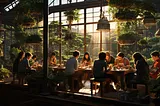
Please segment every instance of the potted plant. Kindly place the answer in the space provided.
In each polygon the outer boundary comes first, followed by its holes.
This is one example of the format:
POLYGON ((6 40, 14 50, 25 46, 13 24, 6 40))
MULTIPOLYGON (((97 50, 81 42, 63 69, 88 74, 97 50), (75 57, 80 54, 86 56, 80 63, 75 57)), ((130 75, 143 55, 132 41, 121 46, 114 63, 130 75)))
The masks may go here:
POLYGON ((118 43, 121 45, 132 45, 136 42, 134 41, 137 41, 139 37, 136 33, 132 32, 128 32, 124 33, 118 36, 118 43))
POLYGON ((28 15, 26 15, 23 17, 22 24, 24 26, 33 26, 35 24, 35 20, 32 16, 28 15))
POLYGON ((113 7, 122 8, 128 8, 132 6, 133 5, 133 1, 131 0, 108 0, 108 2, 109 6, 113 7))
POLYGON ((136 12, 137 11, 132 11, 128 9, 119 9, 118 12, 117 12, 113 15, 113 19, 114 18, 121 21, 126 21, 135 20, 138 15, 136 12))
POLYGON ((80 17, 79 10, 77 9, 73 9, 75 10, 69 10, 64 12, 64 14, 67 18, 67 19, 69 26, 68 28, 71 30, 71 25, 75 19, 75 21, 78 21, 79 19, 79 15, 80 17))
POLYGON ((43 35, 37 34, 33 34, 29 36, 28 36, 26 40, 26 43, 41 43, 42 42, 42 38, 40 37, 43 35))
POLYGON ((10 70, 6 69, 8 68, 3 68, 3 65, 0 69, 0 80, 3 81, 4 81, 4 79, 9 77, 11 74, 10 70))

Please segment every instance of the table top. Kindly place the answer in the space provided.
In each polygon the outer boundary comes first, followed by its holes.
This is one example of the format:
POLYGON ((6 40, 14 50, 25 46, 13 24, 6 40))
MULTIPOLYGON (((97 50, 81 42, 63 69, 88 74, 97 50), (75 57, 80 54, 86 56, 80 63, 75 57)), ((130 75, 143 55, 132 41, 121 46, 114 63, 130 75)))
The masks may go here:
POLYGON ((109 71, 121 72, 129 71, 129 69, 123 68, 117 68, 113 69, 113 68, 109 71))

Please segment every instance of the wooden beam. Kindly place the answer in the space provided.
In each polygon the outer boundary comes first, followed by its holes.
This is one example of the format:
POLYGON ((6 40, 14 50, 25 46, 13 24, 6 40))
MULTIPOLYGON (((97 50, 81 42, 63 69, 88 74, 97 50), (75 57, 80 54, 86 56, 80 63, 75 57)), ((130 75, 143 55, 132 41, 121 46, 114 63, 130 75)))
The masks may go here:
MULTIPOLYGON (((101 1, 99 0, 93 0, 91 1, 78 2, 76 3, 66 4, 54 6, 49 7, 49 14, 56 12, 65 11, 66 11, 67 8, 67 10, 78 9, 91 8, 96 7, 100 7, 101 5, 101 1)), ((102 4, 103 6, 108 5, 108 3, 106 2, 102 4)))

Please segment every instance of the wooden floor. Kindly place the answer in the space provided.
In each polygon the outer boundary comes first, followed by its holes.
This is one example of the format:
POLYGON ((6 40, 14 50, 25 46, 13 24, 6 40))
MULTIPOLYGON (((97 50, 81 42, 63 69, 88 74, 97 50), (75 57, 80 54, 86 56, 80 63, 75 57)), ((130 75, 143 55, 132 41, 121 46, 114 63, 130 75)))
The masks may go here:
MULTIPOLYGON (((79 98, 78 102, 79 101, 81 101, 88 100, 85 102, 91 102, 90 104, 94 105, 92 103, 93 101, 97 101, 101 103, 103 100, 103 102, 105 101, 109 102, 109 105, 105 105, 108 106, 121 106, 118 104, 126 104, 126 106, 133 106, 131 105, 136 106, 154 106, 152 102, 150 103, 140 103, 139 101, 137 102, 122 100, 120 100, 120 96, 121 92, 113 92, 105 93, 104 97, 100 97, 99 92, 98 94, 99 89, 96 90, 97 93, 92 97, 90 93, 91 93, 90 86, 90 81, 86 81, 88 82, 84 83, 84 87, 81 89, 80 89, 78 93, 72 93, 68 92, 58 91, 54 94, 49 94, 45 95, 45 94, 38 95, 42 98, 55 98, 55 96, 59 98, 60 97, 62 99, 74 99, 74 101, 78 99, 79 98), (111 105, 112 104, 114 105, 111 105), (128 104, 130 105, 127 105, 128 104)), ((8 85, 10 85, 10 83, 12 80, 12 78, 8 79, 4 82, 7 82, 8 85)), ((21 89, 17 87, 16 89, 20 89, 19 90, 21 89)), ((101 105, 96 105, 99 106, 101 105)))

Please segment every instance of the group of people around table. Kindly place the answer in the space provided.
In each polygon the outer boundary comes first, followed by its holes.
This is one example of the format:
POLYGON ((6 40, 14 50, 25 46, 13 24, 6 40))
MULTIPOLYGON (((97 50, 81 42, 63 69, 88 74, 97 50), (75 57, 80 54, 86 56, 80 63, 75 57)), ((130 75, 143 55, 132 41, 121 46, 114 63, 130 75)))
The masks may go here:
POLYGON ((35 67, 36 68, 38 64, 37 60, 36 62, 37 57, 36 55, 32 55, 32 54, 28 52, 26 54, 24 51, 20 51, 18 55, 14 61, 13 66, 13 83, 15 83, 15 79, 18 78, 19 84, 22 85, 26 83, 25 80, 26 75, 36 71, 35 67))
POLYGON ((70 78, 68 82, 69 86, 71 86, 71 84, 73 76, 79 79, 77 84, 81 87, 83 86, 82 81, 84 74, 84 72, 79 70, 78 68, 82 66, 92 66, 92 71, 94 79, 95 78, 104 78, 108 79, 108 78, 112 81, 110 82, 114 82, 114 85, 119 86, 119 80, 124 80, 124 83, 121 83, 121 88, 123 89, 130 88, 133 80, 133 82, 135 81, 141 83, 146 83, 150 81, 151 80, 156 80, 157 77, 160 72, 160 56, 159 52, 155 51, 151 53, 151 56, 154 62, 151 68, 149 66, 144 57, 141 53, 137 52, 135 52, 132 56, 132 58, 134 62, 134 66, 131 66, 129 59, 126 57, 125 57, 124 53, 120 52, 116 55, 116 58, 113 57, 110 53, 111 52, 100 52, 99 54, 99 58, 93 61, 88 52, 85 53, 84 56, 80 62, 80 64, 78 60, 78 59, 80 55, 80 52, 76 50, 76 51, 73 52, 73 57, 67 60, 66 65, 65 74, 71 77, 68 78, 70 78), (129 70, 127 71, 125 71, 122 76, 122 78, 118 79, 116 74, 113 74, 113 72, 111 70, 113 67, 118 69, 125 68, 129 70))

